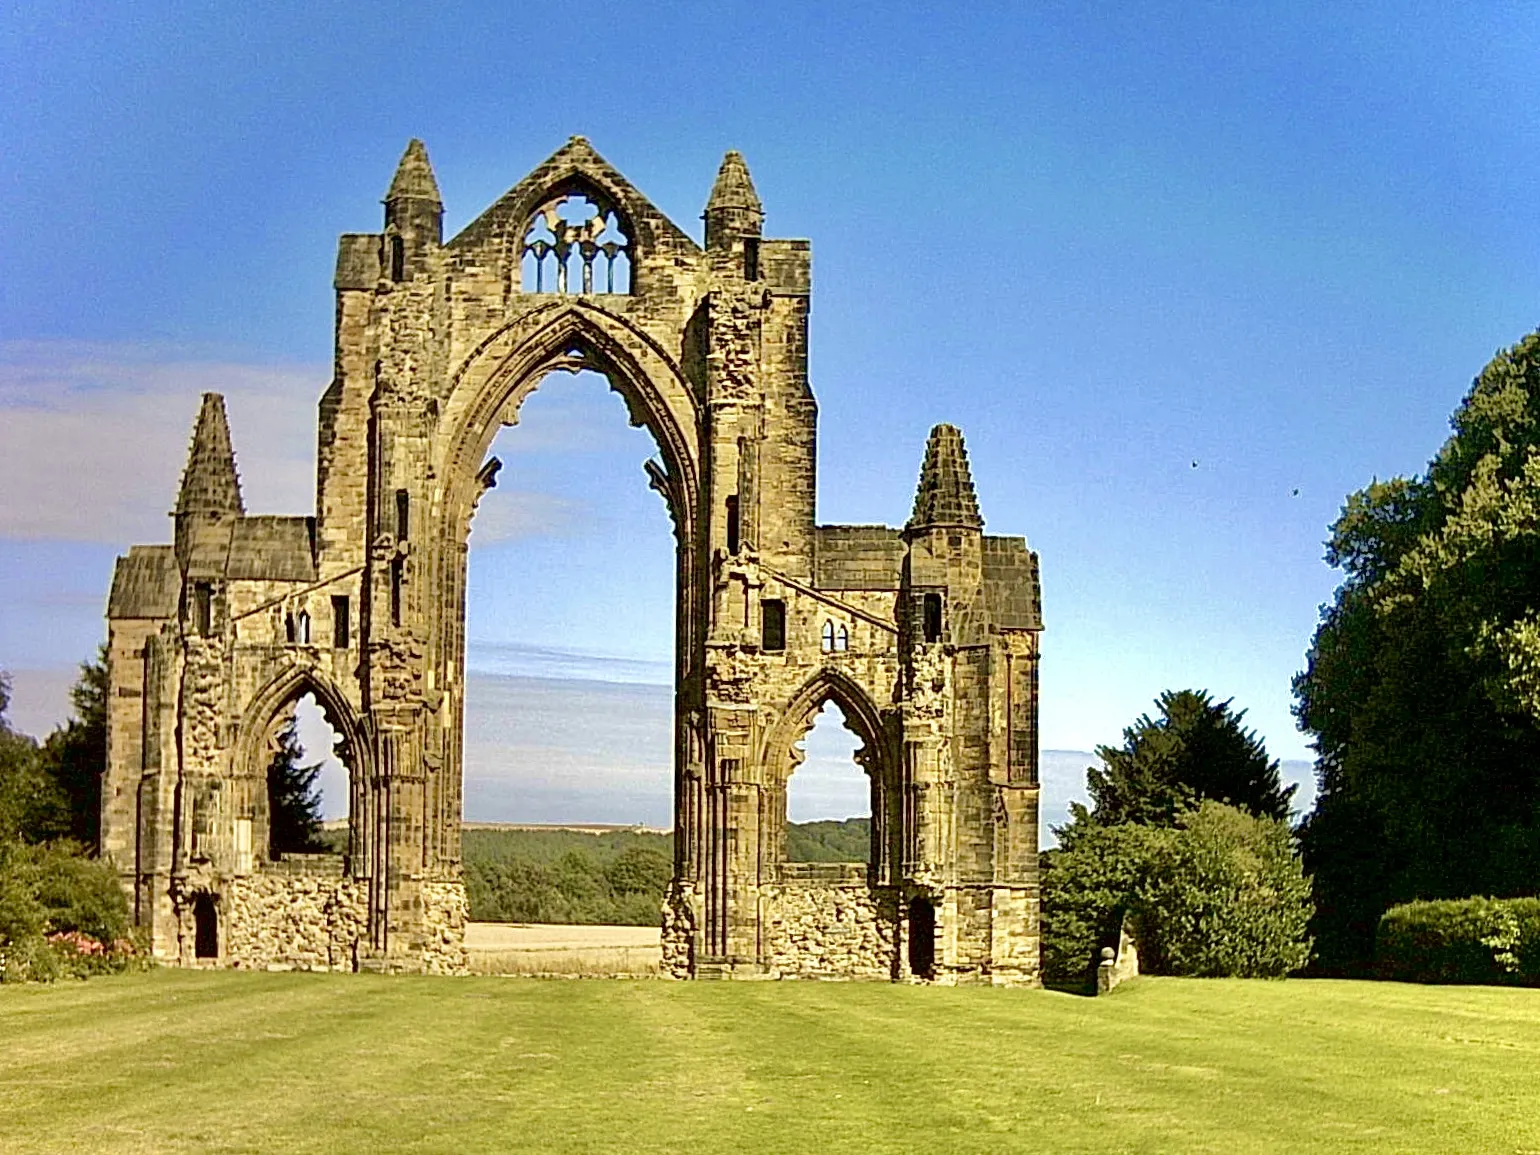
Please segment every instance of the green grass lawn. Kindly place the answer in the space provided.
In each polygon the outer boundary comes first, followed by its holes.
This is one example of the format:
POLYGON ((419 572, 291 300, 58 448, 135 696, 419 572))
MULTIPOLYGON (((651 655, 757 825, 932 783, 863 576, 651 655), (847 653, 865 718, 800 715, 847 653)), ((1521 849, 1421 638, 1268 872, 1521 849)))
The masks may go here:
POLYGON ((854 984, 411 978, 164 971, 46 987, 0 987, 0 1151, 264 1152, 682 1151, 809 1152, 1304 1152, 1321 1151, 1540 1152, 1540 990, 1424 987, 1392 984, 1141 979, 1100 1000, 1047 992, 854 984))

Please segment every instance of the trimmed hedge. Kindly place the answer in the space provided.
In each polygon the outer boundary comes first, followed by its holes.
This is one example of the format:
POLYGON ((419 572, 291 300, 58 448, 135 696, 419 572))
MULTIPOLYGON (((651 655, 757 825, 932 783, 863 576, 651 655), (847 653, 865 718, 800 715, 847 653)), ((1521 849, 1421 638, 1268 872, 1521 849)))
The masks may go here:
POLYGON ((1394 906, 1381 916, 1376 937, 1376 973, 1382 978, 1413 982, 1540 986, 1540 897, 1500 899, 1473 897, 1455 900, 1421 901, 1394 906))

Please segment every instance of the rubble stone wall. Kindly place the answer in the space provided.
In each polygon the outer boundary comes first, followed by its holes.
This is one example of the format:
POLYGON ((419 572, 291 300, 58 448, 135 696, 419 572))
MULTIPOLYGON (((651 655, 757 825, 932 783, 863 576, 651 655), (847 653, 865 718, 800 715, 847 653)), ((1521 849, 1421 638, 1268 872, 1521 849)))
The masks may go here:
POLYGON ((355 971, 360 941, 367 936, 367 882, 308 869, 295 869, 282 862, 253 874, 229 880, 223 896, 224 964, 235 968, 355 971))
POLYGON ((788 880, 763 889, 770 972, 780 978, 891 980, 895 977, 899 923, 897 899, 889 892, 870 887, 863 877, 835 879, 811 878, 788 880))
POLYGON ((462 881, 424 882, 422 896, 426 936, 422 948, 423 971, 430 974, 465 974, 468 969, 464 942, 466 924, 468 920, 468 898, 462 881))

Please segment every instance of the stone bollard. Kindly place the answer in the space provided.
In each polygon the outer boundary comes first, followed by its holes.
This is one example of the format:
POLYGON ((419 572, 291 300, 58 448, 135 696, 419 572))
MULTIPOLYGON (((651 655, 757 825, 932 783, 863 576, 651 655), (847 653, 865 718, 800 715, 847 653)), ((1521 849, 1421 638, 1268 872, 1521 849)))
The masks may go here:
POLYGON ((1115 955, 1113 948, 1109 947, 1102 947, 1100 954, 1100 960, 1097 967, 1096 986, 1098 995, 1104 995, 1110 992, 1117 983, 1115 955))
POLYGON ((1101 948, 1097 972, 1097 995, 1106 994, 1123 982, 1140 974, 1137 949, 1126 919, 1120 927, 1118 945, 1115 951, 1111 946, 1101 948))

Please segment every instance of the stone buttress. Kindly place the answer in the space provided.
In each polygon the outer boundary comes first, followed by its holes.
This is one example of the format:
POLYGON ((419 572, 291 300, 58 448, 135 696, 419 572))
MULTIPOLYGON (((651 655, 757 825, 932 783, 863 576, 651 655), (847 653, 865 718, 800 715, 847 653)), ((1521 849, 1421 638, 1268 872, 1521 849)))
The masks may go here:
POLYGON ((742 156, 727 153, 705 207, 703 247, 669 220, 577 136, 451 239, 443 239, 441 195, 423 144, 411 142, 386 193, 381 232, 342 235, 337 255, 334 377, 320 400, 315 514, 268 518, 245 513, 222 398, 205 394, 175 511, 172 546, 136 546, 118 561, 108 613, 111 691, 102 839, 161 958, 191 965, 460 971, 466 906, 460 859, 467 541, 477 502, 498 474, 487 447, 550 372, 599 371, 658 444, 646 474, 671 513, 676 541, 675 876, 662 909, 665 967, 677 976, 874 978, 1035 984, 1038 980, 1037 693, 1040 605, 1036 557, 1021 538, 985 536, 960 433, 944 424, 931 431, 911 519, 905 527, 816 525, 816 405, 807 377, 810 245, 763 236, 764 211, 742 156), (815 716, 832 699, 863 743, 858 758, 871 782, 873 836, 866 862, 818 865, 786 862, 786 789, 815 716), (280 851, 270 839, 267 773, 295 703, 310 694, 329 717, 350 775, 347 845, 337 854, 280 851))

